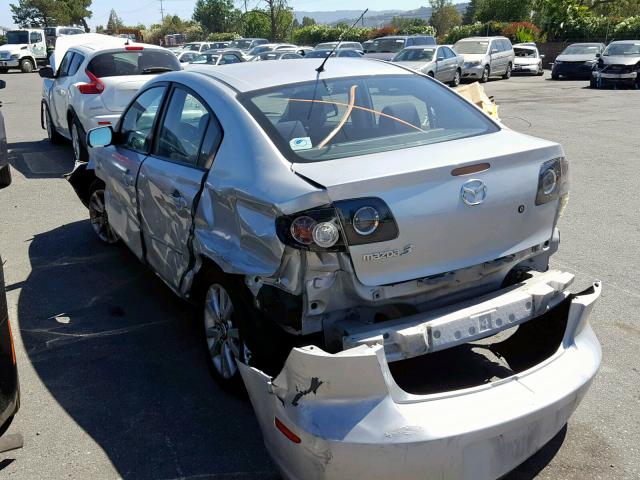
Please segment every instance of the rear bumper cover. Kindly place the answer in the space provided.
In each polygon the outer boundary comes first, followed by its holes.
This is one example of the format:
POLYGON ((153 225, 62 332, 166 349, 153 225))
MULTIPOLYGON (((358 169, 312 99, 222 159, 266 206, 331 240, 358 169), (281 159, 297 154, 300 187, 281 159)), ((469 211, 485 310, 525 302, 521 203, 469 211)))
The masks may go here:
POLYGON ((443 478, 452 479, 494 479, 506 474, 533 454, 552 438, 567 421, 587 391, 601 361, 600 345, 588 323, 588 317, 602 288, 597 283, 584 293, 571 297, 566 330, 561 345, 554 355, 530 369, 499 381, 473 388, 423 396, 410 394, 402 390, 392 378, 382 345, 364 345, 332 355, 312 346, 293 350, 279 376, 274 379, 249 366, 241 365, 241 372, 259 421, 267 448, 284 476, 289 479, 341 479, 350 478, 389 479, 401 473, 403 479, 443 478), (300 438, 300 443, 294 443, 282 434, 274 424, 276 418, 300 438))

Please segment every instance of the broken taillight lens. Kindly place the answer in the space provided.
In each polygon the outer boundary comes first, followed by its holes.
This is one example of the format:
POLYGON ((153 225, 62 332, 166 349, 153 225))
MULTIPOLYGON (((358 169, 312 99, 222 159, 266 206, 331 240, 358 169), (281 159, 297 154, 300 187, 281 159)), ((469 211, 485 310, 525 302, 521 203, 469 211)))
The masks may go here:
POLYGON ((91 82, 87 83, 84 83, 77 86, 81 94, 101 94, 105 88, 105 84, 101 80, 88 70, 86 70, 86 74, 91 82))
POLYGON ((275 418, 275 425, 278 430, 287 438, 292 442, 297 444, 301 444, 301 438, 292 432, 289 428, 285 426, 283 422, 276 417, 275 418))

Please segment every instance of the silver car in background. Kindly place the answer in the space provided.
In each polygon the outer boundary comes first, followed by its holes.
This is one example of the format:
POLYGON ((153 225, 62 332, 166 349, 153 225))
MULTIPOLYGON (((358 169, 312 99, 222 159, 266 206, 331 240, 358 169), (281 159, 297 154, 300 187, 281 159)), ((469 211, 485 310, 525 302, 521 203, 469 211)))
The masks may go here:
POLYGON ((125 111, 118 126, 90 131, 91 163, 78 168, 69 179, 87 207, 95 233, 105 243, 123 242, 178 295, 200 305, 202 332, 212 373, 225 386, 244 381, 262 429, 267 448, 286 479, 390 479, 402 470, 402 479, 447 478, 491 479, 507 473, 556 435, 583 398, 600 364, 601 351, 587 318, 602 288, 598 282, 580 294, 569 293, 572 274, 549 269, 549 257, 559 249, 558 221, 568 200, 568 166, 560 145, 506 129, 438 81, 390 63, 333 58, 318 73, 313 61, 256 62, 170 73, 146 83, 125 111))
POLYGON ((493 76, 500 76, 504 79, 509 79, 512 73, 515 57, 513 47, 509 39, 505 37, 469 37, 456 42, 453 48, 459 54, 463 56, 464 60, 463 80, 475 80, 485 83, 493 76))
POLYGON ((462 70, 464 61, 462 57, 457 55, 449 46, 418 46, 404 49, 393 58, 393 62, 428 75, 442 82, 455 87, 459 85, 462 77, 462 70))
POLYGON ((590 84, 591 88, 595 88, 613 85, 621 85, 631 87, 635 86, 640 88, 640 40, 625 40, 611 42, 599 57, 595 68, 592 73, 590 84))

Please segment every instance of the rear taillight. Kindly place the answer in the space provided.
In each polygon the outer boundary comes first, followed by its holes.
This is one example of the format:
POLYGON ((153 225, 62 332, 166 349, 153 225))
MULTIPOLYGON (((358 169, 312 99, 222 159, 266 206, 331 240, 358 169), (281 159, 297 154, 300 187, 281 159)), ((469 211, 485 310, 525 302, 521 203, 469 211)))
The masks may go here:
POLYGON ((85 74, 89 77, 90 83, 82 83, 77 86, 81 94, 100 94, 104 91, 105 87, 104 83, 100 79, 90 72, 91 71, 86 70, 85 74))
POLYGON ((568 194, 568 161, 564 158, 558 158, 546 162, 541 166, 538 183, 538 187, 536 199, 536 205, 542 205, 558 199, 568 194))
POLYGON ((388 241, 397 238, 399 232, 394 217, 385 202, 377 198, 365 198, 339 201, 330 206, 310 210, 293 215, 278 218, 276 224, 278 235, 282 242, 297 249, 316 251, 346 251, 346 247, 388 241))
POLYGON ((144 50, 144 47, 142 46, 125 46, 125 50, 130 51, 140 51, 144 50))

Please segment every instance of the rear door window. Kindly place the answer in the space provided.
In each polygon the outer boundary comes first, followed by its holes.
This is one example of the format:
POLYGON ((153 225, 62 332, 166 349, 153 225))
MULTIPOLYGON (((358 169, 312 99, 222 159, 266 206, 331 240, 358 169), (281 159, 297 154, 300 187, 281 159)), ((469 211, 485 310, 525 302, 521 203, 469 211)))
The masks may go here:
POLYGON ((100 54, 93 58, 87 67, 90 72, 99 78, 118 76, 141 75, 151 73, 159 73, 159 70, 165 69, 173 71, 178 71, 181 69, 180 64, 175 55, 169 51, 151 50, 132 50, 130 51, 124 51, 112 52, 100 54))
POLYGON ((159 131, 158 138, 153 154, 158 157, 172 161, 192 166, 196 166, 200 152, 204 136, 207 130, 211 116, 203 103, 193 95, 182 88, 176 87, 172 94, 161 126, 159 131))
POLYGON ((162 86, 153 87, 145 91, 137 97, 123 116, 120 129, 120 144, 124 147, 142 153, 147 153, 151 142, 151 137, 156 118, 158 114, 166 88, 163 84, 162 86))

